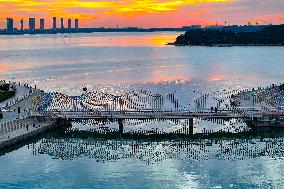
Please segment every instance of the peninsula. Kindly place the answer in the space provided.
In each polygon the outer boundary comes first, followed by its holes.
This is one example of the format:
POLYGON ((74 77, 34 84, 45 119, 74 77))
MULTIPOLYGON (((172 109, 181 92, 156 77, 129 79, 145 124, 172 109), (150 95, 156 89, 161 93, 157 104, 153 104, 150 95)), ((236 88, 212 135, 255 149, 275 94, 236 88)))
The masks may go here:
POLYGON ((213 29, 206 29, 190 30, 185 33, 177 37, 176 41, 173 43, 169 43, 170 45, 183 46, 284 46, 284 25, 272 25, 259 31, 249 32, 239 32, 233 31, 213 29))

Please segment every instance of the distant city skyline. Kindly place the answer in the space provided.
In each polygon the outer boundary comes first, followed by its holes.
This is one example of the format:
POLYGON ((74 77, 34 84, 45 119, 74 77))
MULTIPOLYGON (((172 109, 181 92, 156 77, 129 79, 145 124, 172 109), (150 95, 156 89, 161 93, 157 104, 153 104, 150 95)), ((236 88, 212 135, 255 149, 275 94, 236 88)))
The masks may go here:
MULTIPOLYGON (((111 0, 90 0, 86 1, 72 0, 27 0, 23 1, 19 0, 0 0, 0 29, 6 28, 6 18, 14 18, 14 27, 20 28, 20 21, 24 19, 24 27, 28 28, 28 18, 44 19, 46 28, 52 28, 52 17, 63 18, 65 27, 68 26, 68 19, 73 19, 78 18, 80 21, 80 27, 131 27, 131 26, 148 28, 151 27, 179 27, 189 25, 199 24, 203 26, 213 24, 229 24, 227 25, 253 23, 267 24, 271 22, 275 24, 279 24, 284 23, 284 0, 191 0, 142 0, 138 1, 134 0, 119 0, 115 1, 111 0)), ((39 28, 38 22, 35 28, 39 28)))
POLYGON ((28 32, 30 32, 34 33, 38 30, 43 31, 48 30, 59 31, 57 30, 66 31, 64 32, 73 30, 77 31, 79 27, 79 19, 73 19, 73 23, 74 27, 72 29, 72 19, 67 19, 67 21, 63 18, 52 17, 52 27, 48 29, 45 25, 45 19, 43 18, 36 18, 32 17, 27 19, 26 24, 22 18, 19 22, 11 18, 6 18, 6 27, 3 28, 3 30, 0 29, 0 31, 6 31, 4 32, 12 33, 16 33, 19 31, 23 32, 24 31, 28 30, 28 32), (19 26, 15 26, 17 25, 18 22, 19 26), (66 21, 68 23, 65 25, 66 21), (60 24, 60 26, 57 25, 60 24))

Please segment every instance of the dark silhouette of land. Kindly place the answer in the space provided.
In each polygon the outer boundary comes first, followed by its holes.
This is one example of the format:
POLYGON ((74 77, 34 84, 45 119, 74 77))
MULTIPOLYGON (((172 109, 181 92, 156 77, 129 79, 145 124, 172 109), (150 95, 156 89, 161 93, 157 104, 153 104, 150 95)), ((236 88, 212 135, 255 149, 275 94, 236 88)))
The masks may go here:
POLYGON ((101 27, 103 28, 84 28, 72 29, 59 29, 61 28, 53 29, 46 29, 42 30, 38 29, 32 31, 28 29, 24 30, 21 30, 15 29, 12 31, 4 30, 0 30, 0 35, 15 35, 34 34, 49 34, 68 33, 84 33, 103 32, 161 32, 170 31, 183 32, 188 30, 189 29, 181 28, 140 28, 136 27, 118 28, 107 28, 101 27))
POLYGON ((237 32, 225 30, 219 30, 215 29, 215 30, 204 29, 192 30, 188 31, 184 34, 177 37, 176 41, 173 43, 169 43, 178 46, 284 46, 284 25, 272 25, 259 31, 251 32, 237 32))
POLYGON ((197 25, 194 25, 190 26, 186 26, 175 28, 142 28, 136 27, 114 28, 107 28, 103 27, 97 28, 60 28, 38 29, 27 29, 23 30, 15 28, 0 30, 0 35, 14 35, 35 34, 47 34, 68 33, 83 33, 104 32, 165 32, 169 31, 176 32, 182 32, 194 30, 218 30, 223 31, 244 32, 253 32, 260 31, 269 26, 270 25, 246 25, 240 26, 236 25, 228 26, 209 26, 202 28, 201 26, 197 25))

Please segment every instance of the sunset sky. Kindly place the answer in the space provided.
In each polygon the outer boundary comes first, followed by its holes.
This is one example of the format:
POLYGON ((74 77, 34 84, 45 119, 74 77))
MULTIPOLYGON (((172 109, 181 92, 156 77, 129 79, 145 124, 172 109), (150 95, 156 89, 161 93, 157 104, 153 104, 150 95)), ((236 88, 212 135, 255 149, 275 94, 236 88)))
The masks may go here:
POLYGON ((18 27, 18 21, 23 18, 27 21, 27 17, 46 18, 46 27, 51 27, 52 16, 67 18, 80 18, 80 27, 116 27, 117 25, 120 27, 134 26, 143 27, 178 27, 186 25, 198 24, 202 25, 215 24, 215 23, 224 24, 225 20, 229 24, 245 24, 251 21, 262 23, 268 23, 272 21, 275 23, 284 23, 284 0, 0 0, 0 28, 5 27, 6 17, 14 18, 16 27, 18 27))

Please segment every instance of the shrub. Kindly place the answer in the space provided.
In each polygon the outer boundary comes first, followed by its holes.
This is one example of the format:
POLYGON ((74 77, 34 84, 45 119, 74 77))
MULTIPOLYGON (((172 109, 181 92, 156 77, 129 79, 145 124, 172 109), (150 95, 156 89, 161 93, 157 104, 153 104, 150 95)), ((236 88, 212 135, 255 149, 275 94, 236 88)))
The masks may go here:
POLYGON ((0 85, 0 91, 9 91, 10 85, 11 84, 4 84, 0 85))
POLYGON ((279 86, 280 90, 284 91, 284 83, 279 86))
POLYGON ((14 96, 15 95, 15 91, 7 91, 5 92, 0 92, 0 102, 2 102, 14 96))

